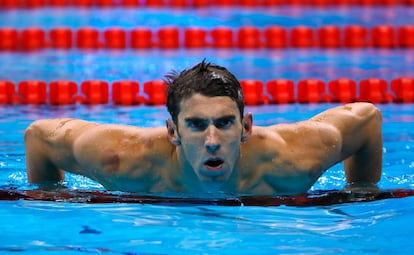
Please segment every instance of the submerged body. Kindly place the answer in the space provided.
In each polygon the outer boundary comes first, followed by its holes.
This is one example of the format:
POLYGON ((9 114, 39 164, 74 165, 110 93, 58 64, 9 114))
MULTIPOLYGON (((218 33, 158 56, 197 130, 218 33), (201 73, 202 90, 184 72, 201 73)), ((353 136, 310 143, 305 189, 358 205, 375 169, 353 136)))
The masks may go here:
POLYGON ((167 120, 167 128, 143 128, 121 125, 103 125, 76 119, 57 119, 36 121, 28 128, 25 135, 28 180, 35 183, 58 182, 63 180, 65 171, 83 175, 99 182, 107 189, 131 192, 170 192, 258 194, 262 195, 277 194, 296 194, 306 192, 326 169, 343 160, 348 183, 377 183, 381 176, 382 153, 381 115, 374 105, 366 103, 355 103, 337 107, 323 112, 308 120, 290 124, 281 124, 265 127, 253 126, 251 113, 241 118, 234 101, 227 97, 208 97, 197 93, 189 98, 182 101, 177 123, 167 120))

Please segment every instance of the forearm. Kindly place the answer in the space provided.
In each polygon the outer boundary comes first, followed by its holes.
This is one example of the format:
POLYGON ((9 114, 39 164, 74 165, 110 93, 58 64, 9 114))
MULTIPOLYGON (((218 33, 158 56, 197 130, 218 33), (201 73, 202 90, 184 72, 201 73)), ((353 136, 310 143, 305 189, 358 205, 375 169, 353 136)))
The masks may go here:
POLYGON ((380 180, 382 168, 382 139, 378 139, 379 141, 373 142, 360 150, 348 159, 344 161, 346 177, 348 183, 359 182, 377 183, 380 180))
POLYGON ((382 119, 381 114, 378 109, 372 108, 367 117, 368 120, 362 128, 358 132, 363 136, 357 135, 353 138, 359 140, 355 142, 361 142, 360 146, 356 147, 356 151, 348 158, 344 161, 346 177, 348 183, 377 183, 381 177, 382 165, 383 149, 382 126, 382 119))
POLYGON ((27 173, 28 182, 33 183, 41 184, 42 183, 57 183, 64 180, 64 173, 63 171, 58 169, 53 165, 43 160, 43 162, 39 162, 39 160, 32 160, 34 159, 29 157, 26 161, 27 167, 26 171, 27 173))
POLYGON ((64 180, 64 172, 58 169, 52 162, 49 157, 47 145, 39 135, 38 131, 35 127, 31 126, 26 130, 25 135, 26 166, 27 177, 29 182, 34 183, 55 183, 64 180))

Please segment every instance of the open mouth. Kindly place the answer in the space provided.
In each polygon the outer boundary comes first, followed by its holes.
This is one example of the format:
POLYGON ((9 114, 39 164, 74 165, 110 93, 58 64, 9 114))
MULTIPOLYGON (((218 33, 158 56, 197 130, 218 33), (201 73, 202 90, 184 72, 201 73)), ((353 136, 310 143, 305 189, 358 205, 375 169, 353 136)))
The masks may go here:
POLYGON ((224 163, 223 159, 215 158, 214 159, 210 159, 205 162, 204 164, 208 170, 215 171, 220 170, 222 167, 224 163))

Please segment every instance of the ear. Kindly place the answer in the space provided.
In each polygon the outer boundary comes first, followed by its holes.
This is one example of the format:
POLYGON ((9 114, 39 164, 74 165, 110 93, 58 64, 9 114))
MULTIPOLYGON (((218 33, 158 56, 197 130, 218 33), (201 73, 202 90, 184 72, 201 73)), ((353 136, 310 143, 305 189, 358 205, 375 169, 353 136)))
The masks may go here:
POLYGON ((170 141, 173 145, 177 146, 181 145, 180 137, 179 137, 175 123, 170 119, 167 119, 166 121, 166 125, 168 136, 168 137, 170 141))
POLYGON ((250 113, 245 114, 242 121, 243 128, 241 141, 243 142, 247 141, 250 137, 252 133, 253 124, 253 120, 252 113, 248 112, 250 113))

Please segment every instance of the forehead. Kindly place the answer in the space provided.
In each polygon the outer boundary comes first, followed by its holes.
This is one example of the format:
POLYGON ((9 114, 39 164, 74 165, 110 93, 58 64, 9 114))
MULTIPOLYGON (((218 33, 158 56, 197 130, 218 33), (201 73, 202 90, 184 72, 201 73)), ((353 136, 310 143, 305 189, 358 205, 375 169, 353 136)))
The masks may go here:
POLYGON ((179 118, 188 118, 192 117, 207 118, 218 117, 222 116, 235 115, 236 119, 240 117, 240 114, 236 102, 229 97, 225 96, 218 96, 210 97, 204 96, 200 94, 195 94, 190 97, 181 101, 180 105, 180 109, 179 118))

